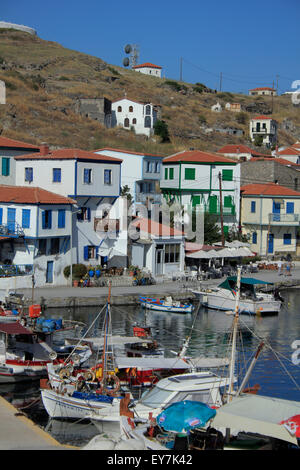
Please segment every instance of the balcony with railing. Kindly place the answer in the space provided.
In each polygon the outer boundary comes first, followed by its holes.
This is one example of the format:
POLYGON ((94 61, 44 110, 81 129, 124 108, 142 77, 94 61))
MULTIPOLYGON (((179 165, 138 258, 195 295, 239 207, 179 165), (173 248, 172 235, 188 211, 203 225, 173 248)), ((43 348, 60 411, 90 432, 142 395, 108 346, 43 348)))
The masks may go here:
MULTIPOLYGON (((223 216, 235 216, 236 214, 236 210, 235 205, 230 205, 232 206, 223 206, 222 210, 223 214, 223 216)), ((216 207, 212 207, 208 205, 205 206, 205 212, 211 214, 219 216, 221 215, 221 211, 219 203, 216 207)))
POLYGON ((32 275, 33 273, 33 265, 31 264, 24 264, 12 265, 0 264, 0 278, 7 277, 21 276, 28 275, 32 275))
POLYGON ((4 224, 0 224, 0 237, 9 237, 11 238, 24 237, 25 235, 23 228, 18 224, 15 222, 11 222, 4 224))
POLYGON ((300 218, 299 214, 291 213, 269 213, 269 224, 274 225, 281 225, 285 226, 292 225, 294 226, 299 225, 300 219, 300 218))

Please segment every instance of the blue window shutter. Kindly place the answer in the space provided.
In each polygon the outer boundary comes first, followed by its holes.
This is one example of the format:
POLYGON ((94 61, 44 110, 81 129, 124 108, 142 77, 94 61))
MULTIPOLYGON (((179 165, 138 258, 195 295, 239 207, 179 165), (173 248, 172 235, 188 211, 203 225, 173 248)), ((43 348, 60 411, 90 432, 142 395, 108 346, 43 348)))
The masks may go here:
POLYGON ((10 159, 6 157, 2 157, 2 175, 5 176, 9 176, 10 172, 10 159))
POLYGON ((61 169, 59 168, 53 168, 53 182, 61 182, 61 169))
POLYGON ((42 213, 42 228, 45 229, 46 229, 46 213, 44 210, 42 213))
POLYGON ((88 246, 84 246, 84 260, 88 260, 89 259, 88 254, 88 246))
POLYGON ((52 212, 50 209, 48 212, 48 229, 51 229, 52 227, 52 212))
POLYGON ((91 219, 91 210, 88 206, 87 211, 87 220, 90 221, 91 219))
POLYGON ((254 213, 256 212, 256 201, 251 201, 251 212, 254 213))
POLYGON ((30 228, 30 210, 28 209, 22 209, 22 228, 30 228))
POLYGON ((291 245, 291 234, 284 234, 283 241, 284 245, 291 245))
POLYGON ((0 208, 0 225, 2 225, 3 215, 3 208, 0 208))
POLYGON ((257 244, 257 234, 255 231, 252 235, 252 242, 253 244, 257 244))
POLYGON ((25 181, 30 182, 34 181, 33 180, 33 168, 31 167, 27 167, 29 168, 25 168, 25 181))
POLYGON ((294 202, 287 202, 286 207, 286 212, 290 214, 294 214, 294 202))
POLYGON ((58 228, 65 228, 65 210, 63 209, 59 210, 58 211, 58 228))

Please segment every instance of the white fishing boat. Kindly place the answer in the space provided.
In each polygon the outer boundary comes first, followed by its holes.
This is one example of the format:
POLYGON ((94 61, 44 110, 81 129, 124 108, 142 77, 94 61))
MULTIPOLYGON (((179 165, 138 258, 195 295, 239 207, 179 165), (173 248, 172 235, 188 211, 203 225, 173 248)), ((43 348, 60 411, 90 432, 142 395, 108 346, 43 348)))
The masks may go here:
POLYGON ((188 313, 192 313, 195 307, 191 304, 185 304, 178 301, 174 301, 170 295, 163 300, 157 299, 159 298, 141 297, 139 299, 142 307, 152 310, 173 313, 179 313, 183 314, 188 313))
MULTIPOLYGON (((224 388, 229 385, 229 378, 226 376, 220 376, 210 371, 186 373, 169 377, 161 380, 150 390, 144 394, 140 400, 132 400, 130 408, 134 415, 140 419, 147 420, 150 412, 154 418, 170 404, 184 400, 200 401, 209 405, 217 407, 221 406, 223 402, 222 397, 224 388)), ((115 401, 110 408, 100 410, 95 413, 92 408, 87 416, 102 433, 104 423, 115 423, 115 432, 120 432, 120 402, 115 401)))
MULTIPOLYGON (((276 299, 274 294, 260 291, 258 287, 262 287, 264 285, 274 285, 272 283, 252 278, 241 278, 241 288, 239 306, 239 313, 241 314, 256 315, 277 314, 280 310, 282 303, 278 294, 276 299)), ((212 309, 227 311, 233 311, 235 307, 237 288, 237 277, 234 276, 229 277, 217 287, 209 287, 205 289, 191 289, 193 293, 203 306, 212 309)))
MULTIPOLYGON (((58 371, 51 365, 48 366, 48 375, 49 381, 41 381, 41 396, 43 404, 48 414, 52 418, 72 419, 83 418, 92 410, 95 415, 104 408, 110 409, 122 399, 120 391, 120 382, 115 372, 114 359, 113 351, 109 351, 108 346, 109 339, 111 338, 110 299, 111 286, 110 286, 103 327, 104 335, 102 339, 102 347, 101 358, 96 355, 95 363, 93 367, 74 370, 70 360, 66 360, 58 371)), ((90 327, 96 322, 101 312, 100 312, 90 327)))

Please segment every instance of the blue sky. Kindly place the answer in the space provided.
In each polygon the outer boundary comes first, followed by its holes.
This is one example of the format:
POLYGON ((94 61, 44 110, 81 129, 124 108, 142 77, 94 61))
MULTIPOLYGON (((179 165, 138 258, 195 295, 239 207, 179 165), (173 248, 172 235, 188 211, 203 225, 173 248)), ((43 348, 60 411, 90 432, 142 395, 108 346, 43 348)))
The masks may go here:
POLYGON ((222 72, 222 90, 247 93, 248 89, 258 86, 271 86, 277 83, 279 92, 290 90, 293 80, 300 80, 299 41, 299 22, 300 4, 299 0, 252 0, 248 2, 235 0, 204 0, 151 0, 151 2, 132 1, 74 0, 45 0, 1 0, 0 20, 27 25, 35 28, 42 39, 58 42, 65 47, 83 52, 100 58, 112 65, 122 66, 122 60, 125 56, 123 49, 127 43, 138 44, 140 52, 139 63, 150 62, 163 66, 163 73, 167 78, 180 80, 180 65, 182 57, 182 77, 184 81, 191 83, 201 82, 212 88, 220 89, 220 76, 222 72))

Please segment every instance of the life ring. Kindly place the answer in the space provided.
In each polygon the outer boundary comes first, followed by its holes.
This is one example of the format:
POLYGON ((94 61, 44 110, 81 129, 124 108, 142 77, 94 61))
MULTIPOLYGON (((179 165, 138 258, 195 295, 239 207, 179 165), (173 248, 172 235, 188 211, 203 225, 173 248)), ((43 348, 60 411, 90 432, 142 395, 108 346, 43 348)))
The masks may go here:
POLYGON ((79 354, 74 353, 73 355, 72 353, 71 359, 75 365, 79 365, 81 361, 81 359, 79 354))
POLYGON ((120 381, 118 377, 114 374, 109 376, 109 381, 113 381, 113 385, 114 384, 112 388, 107 386, 107 384, 105 384, 101 383, 101 393, 106 393, 110 395, 114 395, 115 393, 119 391, 120 387, 120 381))
POLYGON ((59 376, 62 380, 67 379, 69 378, 71 374, 70 369, 66 368, 62 368, 59 372, 59 376))
POLYGON ((96 377, 96 375, 94 371, 89 369, 87 370, 83 373, 83 375, 84 379, 88 381, 94 381, 96 377))

